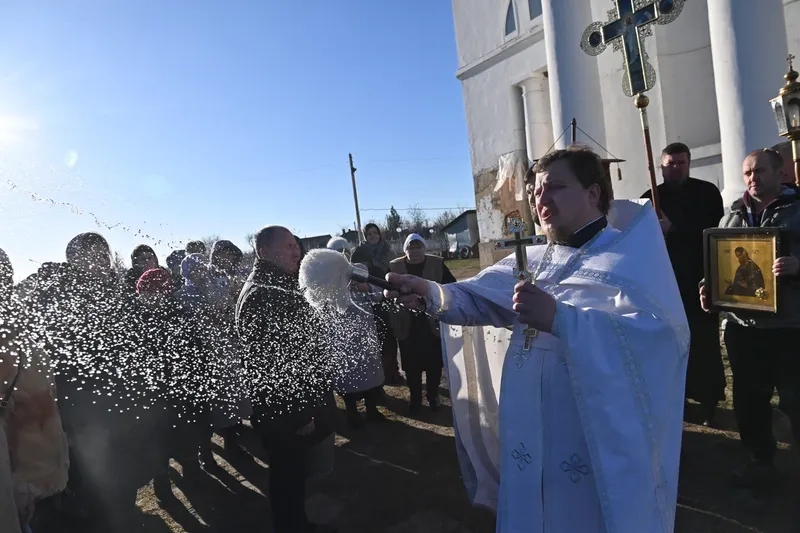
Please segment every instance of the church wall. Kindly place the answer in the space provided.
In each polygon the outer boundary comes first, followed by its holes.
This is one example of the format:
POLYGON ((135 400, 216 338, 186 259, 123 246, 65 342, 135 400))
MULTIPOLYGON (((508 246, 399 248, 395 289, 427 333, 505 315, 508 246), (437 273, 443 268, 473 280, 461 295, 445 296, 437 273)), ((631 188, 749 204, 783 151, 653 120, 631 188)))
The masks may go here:
MULTIPOLYGON (((497 166, 499 156, 516 149, 515 131, 518 118, 516 114, 519 108, 512 100, 512 87, 545 66, 544 42, 540 41, 522 52, 500 63, 477 75, 464 80, 462 86, 469 136, 473 170, 480 171, 497 166)), ((518 97, 521 103, 521 93, 518 97)))
POLYGON ((527 0, 514 0, 517 23, 517 32, 506 37, 505 32, 505 21, 509 0, 452 0, 452 6, 459 64, 459 68, 472 64, 507 43, 524 36, 534 27, 541 17, 531 20, 527 0))
POLYGON ((516 209, 524 209, 524 203, 516 201, 509 188, 505 187, 497 193, 493 193, 497 180, 497 170, 499 157, 518 148, 519 138, 519 114, 522 103, 521 91, 512 90, 513 86, 530 77, 545 66, 544 42, 540 40, 516 54, 475 75, 463 79, 462 85, 475 187, 477 218, 481 240, 480 249, 482 266, 489 265, 509 252, 493 252, 492 241, 506 237, 503 233, 504 215, 516 209))
POLYGON ((680 17, 669 25, 655 27, 655 37, 658 46, 659 76, 658 88, 663 102, 666 136, 669 142, 680 141, 693 148, 720 143, 720 134, 708 19, 708 10, 706 2, 687 2, 680 17))
POLYGON ((453 0, 452 5, 457 46, 459 67, 463 67, 477 60, 482 56, 500 46, 504 40, 503 32, 505 13, 501 2, 497 0, 490 1, 482 0, 453 0), (487 30, 490 28, 495 31, 487 30))
MULTIPOLYGON (((800 57, 800 0, 784 0, 787 35, 788 52, 800 57)), ((780 80, 777 80, 776 93, 780 86, 780 80)))

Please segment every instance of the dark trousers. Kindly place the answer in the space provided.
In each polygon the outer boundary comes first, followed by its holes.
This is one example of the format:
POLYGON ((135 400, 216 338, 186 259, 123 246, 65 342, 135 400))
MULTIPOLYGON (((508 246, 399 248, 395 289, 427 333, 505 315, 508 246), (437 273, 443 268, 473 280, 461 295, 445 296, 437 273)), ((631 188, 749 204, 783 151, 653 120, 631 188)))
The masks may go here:
POLYGON ((365 401, 365 405, 368 411, 377 409, 382 394, 383 388, 380 386, 368 390, 359 392, 342 394, 348 413, 357 411, 357 407, 358 401, 362 399, 365 401))
POLYGON ((794 440, 800 444, 800 348, 797 343, 799 329, 761 329, 740 326, 729 321, 725 327, 724 338, 733 375, 733 404, 742 443, 757 461, 771 461, 776 451, 776 443, 772 430, 772 409, 770 401, 776 387, 780 398, 780 409, 790 418, 794 440))
POLYGON ((392 329, 389 324, 389 314, 384 310, 380 309, 375 312, 375 322, 379 340, 381 344, 382 361, 385 379, 385 384, 396 384, 400 377, 398 358, 398 342, 392 329))
POLYGON ((439 365, 431 365, 426 368, 416 366, 405 369, 407 382, 410 393, 410 403, 413 405, 420 405, 422 401, 422 375, 424 371, 426 375, 426 381, 427 397, 429 402, 435 402, 438 400, 439 388, 441 381, 443 371, 443 367, 439 365))
POLYGON ((305 511, 306 495, 307 447, 295 445, 274 439, 264 437, 262 442, 269 455, 269 495, 275 533, 293 533, 305 531, 310 525, 305 511))

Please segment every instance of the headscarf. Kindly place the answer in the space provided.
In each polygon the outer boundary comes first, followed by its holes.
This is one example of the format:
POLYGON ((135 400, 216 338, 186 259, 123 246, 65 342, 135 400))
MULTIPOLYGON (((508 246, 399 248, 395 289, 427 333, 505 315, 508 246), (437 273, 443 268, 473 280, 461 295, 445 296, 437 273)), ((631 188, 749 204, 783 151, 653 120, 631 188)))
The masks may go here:
POLYGON ((150 246, 142 244, 135 247, 131 254, 131 263, 133 268, 136 268, 136 262, 140 256, 149 252, 152 256, 156 258, 156 262, 158 265, 158 259, 156 254, 154 250, 150 246))
POLYGON ((406 239, 403 246, 403 252, 407 252, 409 247, 412 242, 417 241, 421 242, 422 244, 426 246, 426 243, 423 237, 416 233, 411 233, 406 239))
POLYGON ((142 274, 137 283, 137 294, 153 294, 168 295, 173 292, 173 282, 171 274, 167 271, 161 268, 151 269, 142 274))
POLYGON ((351 252, 351 247, 348 241, 341 237, 334 237, 329 240, 326 246, 327 249, 336 250, 334 251, 344 252, 349 255, 351 252))
POLYGON ((186 256, 186 252, 183 250, 175 250, 167 257, 166 261, 167 265, 170 270, 176 270, 180 268, 181 263, 186 256))
POLYGON ((243 257, 242 251, 234 244, 228 240, 219 240, 213 244, 210 256, 211 264, 215 266, 219 266, 215 260, 215 255, 222 253, 224 251, 229 251, 233 253, 234 257, 233 261, 234 265, 238 265, 241 261, 243 257))
POLYGON ((181 274, 186 281, 186 285, 189 286, 194 285, 194 281, 197 277, 197 274, 203 269, 208 270, 209 267, 207 258, 202 253, 193 253, 185 257, 181 263, 181 274))
POLYGON ((205 244, 201 241, 190 241, 185 248, 186 253, 190 255, 191 254, 198 253, 205 254, 207 250, 205 244))

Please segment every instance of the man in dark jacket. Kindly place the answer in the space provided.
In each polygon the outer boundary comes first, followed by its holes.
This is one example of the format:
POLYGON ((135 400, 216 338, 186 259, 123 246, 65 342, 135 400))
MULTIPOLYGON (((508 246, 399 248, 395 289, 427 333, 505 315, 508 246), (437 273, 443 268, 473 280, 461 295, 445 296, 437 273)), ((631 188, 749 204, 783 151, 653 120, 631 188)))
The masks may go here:
POLYGON ((300 248, 291 232, 280 226, 269 226, 259 231, 255 237, 257 260, 237 302, 236 327, 244 348, 243 363, 253 405, 253 423, 262 435, 263 443, 270 456, 270 499, 276 533, 299 533, 332 531, 310 523, 305 512, 306 481, 309 450, 331 435, 335 406, 332 383, 332 370, 321 324, 299 290, 297 276, 300 259, 300 248))
MULTIPOLYGON (((733 377, 733 406, 742 443, 753 458, 742 472, 737 472, 732 481, 737 485, 758 490, 772 487, 776 479, 773 459, 777 448, 772 429, 772 392, 777 389, 780 399, 780 408, 790 419, 795 442, 800 443, 800 367, 797 350, 797 339, 800 328, 800 199, 796 189, 781 183, 783 161, 777 152, 770 150, 752 152, 744 161, 743 172, 746 189, 743 198, 736 200, 720 222, 720 227, 733 228, 761 227, 766 228, 781 228, 781 240, 789 242, 789 254, 777 258, 772 265, 762 264, 760 268, 780 278, 785 297, 777 314, 737 311, 728 313, 724 336, 733 377)), ((709 301, 704 282, 700 289, 701 304, 707 311, 709 301)))
MULTIPOLYGON (((714 184, 690 177, 691 155, 689 148, 684 143, 673 143, 665 147, 661 156, 661 168, 664 182, 658 186, 658 194, 663 214, 661 224, 667 248, 688 320, 691 336, 685 396, 700 403, 701 423, 712 425, 718 402, 724 400, 726 383, 719 339, 719 316, 705 313, 700 307, 697 297, 697 287, 704 274, 704 257, 703 230, 715 227, 724 214, 723 201, 719 190, 714 184)), ((641 197, 651 199, 651 191, 647 190, 641 197)))

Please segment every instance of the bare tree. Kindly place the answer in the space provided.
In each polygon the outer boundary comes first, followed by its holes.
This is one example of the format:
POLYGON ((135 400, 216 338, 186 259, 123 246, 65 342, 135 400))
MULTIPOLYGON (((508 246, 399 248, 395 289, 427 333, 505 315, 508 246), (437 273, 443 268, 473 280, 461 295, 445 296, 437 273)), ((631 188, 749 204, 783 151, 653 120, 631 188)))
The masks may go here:
POLYGON ((448 210, 439 213, 430 226, 438 233, 445 227, 458 217, 453 211, 448 210))
POLYGON ((220 241, 220 236, 218 235, 213 235, 200 239, 204 244, 208 253, 210 254, 212 248, 215 242, 216 243, 219 239, 220 241))
POLYGON ((245 235, 245 240, 249 246, 252 251, 255 252, 255 233, 249 233, 245 235))
POLYGON ((429 238, 429 232, 430 224, 428 220, 427 215, 424 210, 417 205, 410 207, 406 219, 408 228, 404 228, 411 232, 420 234, 425 238, 429 238))
POLYGON ((128 268, 125 263, 123 258, 118 252, 114 252, 112 260, 112 268, 115 273, 119 276, 124 276, 128 268))

